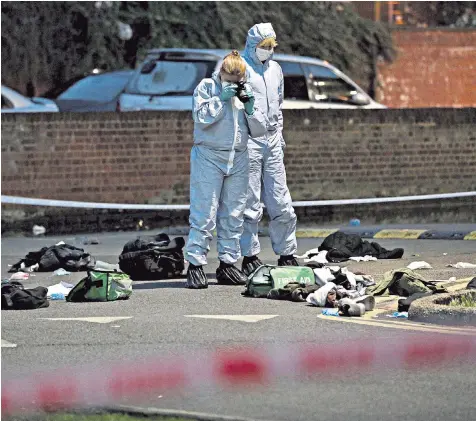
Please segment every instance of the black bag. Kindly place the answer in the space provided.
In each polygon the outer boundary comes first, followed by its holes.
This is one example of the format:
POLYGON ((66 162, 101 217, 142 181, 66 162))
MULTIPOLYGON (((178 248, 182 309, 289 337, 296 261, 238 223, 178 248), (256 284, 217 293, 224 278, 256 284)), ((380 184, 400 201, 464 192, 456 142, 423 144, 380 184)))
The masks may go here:
POLYGON ((47 299, 47 288, 41 286, 30 289, 24 289, 24 285, 19 282, 15 281, 11 281, 1 285, 1 310, 24 310, 42 308, 49 306, 49 302, 47 299))
POLYGON ((126 243, 119 258, 119 266, 122 271, 130 276, 131 280, 158 280, 176 277, 181 275, 185 267, 183 251, 182 250, 185 244, 183 237, 178 237, 171 241, 169 237, 165 234, 159 234, 158 236, 150 238, 143 237, 126 243))

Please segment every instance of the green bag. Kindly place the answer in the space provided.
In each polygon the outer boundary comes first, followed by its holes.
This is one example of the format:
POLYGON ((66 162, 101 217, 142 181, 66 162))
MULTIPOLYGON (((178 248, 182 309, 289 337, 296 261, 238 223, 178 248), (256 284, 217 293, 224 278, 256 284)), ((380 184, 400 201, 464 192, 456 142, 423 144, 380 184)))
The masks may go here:
POLYGON ((83 278, 70 292, 66 297, 66 301, 71 302, 100 301, 112 301, 122 299, 128 299, 132 292, 132 281, 128 275, 124 273, 115 271, 105 271, 96 270, 92 271, 88 271, 87 277, 83 278))
POLYGON ((246 290, 243 294, 251 297, 262 298, 266 297, 271 289, 282 288, 291 283, 298 283, 304 286, 316 284, 313 270, 309 267, 289 266, 281 266, 263 265, 258 268, 252 273, 249 275, 246 286, 246 290))

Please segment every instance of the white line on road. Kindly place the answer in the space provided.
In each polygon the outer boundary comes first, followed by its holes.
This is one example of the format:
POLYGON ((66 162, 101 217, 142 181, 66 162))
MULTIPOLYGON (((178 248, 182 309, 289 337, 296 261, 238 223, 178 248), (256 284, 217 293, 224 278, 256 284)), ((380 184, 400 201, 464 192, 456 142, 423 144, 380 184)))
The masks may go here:
POLYGON ((214 319, 226 320, 239 321, 250 323, 255 323, 260 321, 278 317, 278 315, 185 315, 185 317, 195 318, 214 319))
POLYGON ((12 343, 3 339, 1 339, 1 347, 4 348, 16 348, 17 346, 17 344, 12 343))
POLYGON ((59 321, 82 321, 94 323, 98 323, 102 324, 114 322, 120 320, 129 319, 133 317, 131 316, 127 317, 89 317, 67 318, 41 318, 42 320, 59 321))

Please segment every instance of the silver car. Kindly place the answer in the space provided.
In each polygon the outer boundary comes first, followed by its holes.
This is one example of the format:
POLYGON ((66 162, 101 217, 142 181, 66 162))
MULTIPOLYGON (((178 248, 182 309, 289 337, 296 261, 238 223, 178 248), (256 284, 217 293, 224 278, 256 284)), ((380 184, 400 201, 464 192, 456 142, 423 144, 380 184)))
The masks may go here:
POLYGON ((53 112, 59 112, 57 105, 51 100, 43 98, 28 98, 15 91, 14 90, 2 85, 1 88, 1 113, 20 113, 53 112))
MULTIPOLYGON (((223 57, 228 54, 229 50, 167 48, 150 50, 143 64, 138 67, 119 99, 119 111, 160 110, 192 110, 192 97, 194 89, 203 78, 211 77, 212 73, 220 68, 223 57)), ((279 63, 282 68, 284 76, 284 109, 335 108, 333 109, 366 108, 373 109, 386 107, 370 98, 367 93, 348 77, 327 62, 308 57, 280 54, 274 54, 273 59, 279 63)))

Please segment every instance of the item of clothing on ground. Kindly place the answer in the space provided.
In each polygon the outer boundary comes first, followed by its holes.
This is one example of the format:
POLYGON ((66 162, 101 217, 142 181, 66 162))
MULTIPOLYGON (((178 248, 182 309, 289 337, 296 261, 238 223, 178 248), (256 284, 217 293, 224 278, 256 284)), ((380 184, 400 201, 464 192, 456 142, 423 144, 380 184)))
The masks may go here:
POLYGON ((472 279, 468 284, 466 288, 467 289, 476 289, 476 277, 472 279))
POLYGON ((349 317, 362 317, 365 313, 365 307, 363 303, 356 303, 355 301, 348 298, 344 298, 338 301, 338 308, 342 315, 349 317))
POLYGON ((242 256, 255 256, 261 251, 258 235, 258 227, 263 214, 262 198, 270 219, 269 228, 269 234, 273 250, 278 256, 293 255, 297 249, 296 234, 295 236, 297 218, 293 208, 291 196, 287 186, 284 162, 283 116, 282 109, 284 98, 284 80, 282 70, 278 63, 270 58, 262 63, 256 55, 256 48, 260 42, 269 37, 277 37, 271 23, 260 23, 255 25, 249 30, 243 57, 247 65, 247 82, 250 84, 255 97, 255 110, 266 110, 267 124, 267 132, 260 136, 252 136, 248 143, 249 157, 249 175, 248 196, 244 218, 244 228, 241 240, 242 256))
POLYGON ((307 302, 318 307, 328 307, 332 308, 337 306, 336 300, 337 290, 337 286, 333 282, 329 282, 314 292, 309 294, 306 299, 307 302))
POLYGON ((247 197, 249 164, 248 143, 250 136, 262 136, 267 130, 268 122, 263 113, 255 107, 253 114, 249 116, 244 110, 244 106, 236 96, 224 102, 220 97, 222 88, 220 76, 216 72, 212 78, 202 80, 195 90, 193 98, 194 142, 191 153, 190 196, 190 231, 185 254, 186 260, 195 266, 206 265, 213 229, 217 227, 217 245, 219 260, 232 265, 241 257, 240 238, 243 231, 243 218, 247 197))
POLYGON ((242 272, 247 276, 248 276, 261 266, 263 265, 263 262, 257 257, 259 256, 250 256, 252 257, 245 256, 242 261, 242 272))
POLYGON ((186 288, 193 289, 204 289, 208 288, 208 280, 206 275, 202 266, 196 266, 190 263, 187 272, 186 288))
MULTIPOLYGON (((177 237, 171 240, 167 234, 162 233, 155 236, 145 237, 139 237, 126 243, 119 258, 119 267, 121 271, 129 275, 132 280, 158 280, 181 276, 185 267, 183 248, 185 244, 183 237, 177 237)), ((96 270, 113 270, 113 268, 101 264, 96 266, 96 270)))
POLYGON ((308 285, 304 286, 301 284, 296 282, 292 282, 281 288, 276 288, 270 290, 267 296, 268 299, 285 300, 297 302, 305 302, 308 295, 316 291, 320 288, 318 285, 308 285))
POLYGON ((408 312, 413 302, 421 298, 433 295, 433 292, 428 292, 424 293, 417 293, 413 294, 408 297, 399 299, 398 302, 398 312, 408 312))
POLYGON ((460 269, 475 268, 476 268, 476 264, 474 264, 466 262, 459 262, 455 264, 450 264, 446 266, 460 269))
POLYGON ((41 286, 30 289, 25 289, 22 283, 15 281, 10 281, 6 282, 2 282, 1 289, 1 310, 27 310, 48 307, 49 303, 47 297, 47 288, 41 286))
POLYGON ((403 248, 397 248, 392 250, 388 250, 380 246, 378 243, 374 242, 363 241, 359 235, 342 233, 344 232, 337 231, 325 238, 321 245, 318 247, 319 251, 328 250, 326 257, 329 262, 342 262, 347 260, 351 257, 358 256, 372 256, 378 259, 398 259, 402 257, 404 253, 403 248))
POLYGON ((432 266, 428 263, 424 261, 414 261, 416 262, 412 262, 406 266, 410 269, 412 270, 423 269, 432 269, 432 266))
POLYGON ((360 292, 365 292, 365 288, 376 284, 372 276, 368 275, 357 275, 350 271, 346 267, 342 268, 338 266, 327 266, 320 268, 313 268, 316 284, 322 286, 332 280, 337 285, 344 285, 348 289, 354 289, 360 292))
POLYGON ((29 278, 29 273, 25 272, 15 272, 17 273, 13 273, 9 279, 12 280, 25 280, 29 278))
POLYGON ((62 281, 60 283, 50 286, 47 289, 47 297, 49 298, 54 294, 62 294, 66 297, 73 288, 74 286, 75 285, 62 281))
POLYGON ((47 272, 62 268, 68 271, 74 272, 81 271, 86 271, 94 268, 95 260, 90 254, 79 248, 64 243, 48 247, 44 247, 38 251, 30 252, 21 260, 12 266, 9 272, 23 271, 28 272, 28 269, 36 265, 36 270, 40 272, 47 272))
POLYGON ((442 293, 448 291, 441 285, 428 281, 420 274, 408 268, 400 268, 385 273, 382 280, 378 284, 367 288, 367 294, 375 295, 387 295, 392 294, 407 297, 417 293, 442 293))
POLYGON ((245 285, 247 281, 246 275, 233 265, 224 263, 225 262, 220 262, 220 266, 216 269, 216 275, 217 283, 223 285, 245 285))

